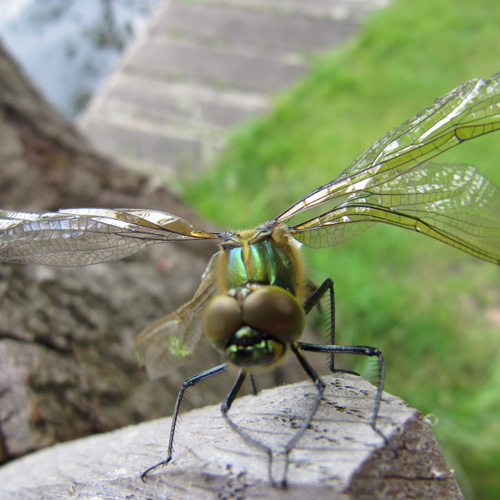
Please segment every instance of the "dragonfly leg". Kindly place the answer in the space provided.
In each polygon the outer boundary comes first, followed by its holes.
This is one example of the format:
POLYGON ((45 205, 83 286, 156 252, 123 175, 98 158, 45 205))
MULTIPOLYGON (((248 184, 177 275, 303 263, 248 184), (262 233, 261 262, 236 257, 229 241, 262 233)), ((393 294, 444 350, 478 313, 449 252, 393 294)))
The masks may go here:
MULTIPOLYGON (((303 305, 306 315, 310 312, 315 305, 319 304, 324 295, 329 291, 330 295, 329 308, 329 330, 330 334, 329 343, 331 345, 335 345, 335 302, 333 282, 331 278, 327 278, 308 298, 303 305)), ((330 356, 329 369, 333 372, 340 370, 335 370, 334 353, 332 352, 330 356)))
MULTIPOLYGON (((370 424, 374 431, 382 437, 387 444, 387 438, 376 427, 376 420, 379 412, 384 383, 385 373, 385 366, 382 352, 377 348, 369 346, 353 346, 331 345, 322 345, 305 343, 299 342, 298 345, 302 350, 312 352, 318 352, 332 354, 340 353, 345 354, 362 355, 372 357, 377 357, 378 363, 378 383, 374 406, 373 412, 370 424)), ((316 383, 315 379, 312 380, 316 383)))
MULTIPOLYGON (((246 378, 246 373, 241 370, 233 386, 223 401, 221 408, 222 413, 225 419, 232 429, 234 431, 248 444, 264 452, 268 455, 268 474, 272 485, 277 487, 277 483, 274 481, 272 472, 273 454, 271 448, 253 438, 245 432, 229 417, 228 412, 233 402, 241 388, 246 378)), ((282 487, 285 484, 281 484, 282 487)))
POLYGON ((252 395, 256 395, 258 394, 258 390, 256 382, 256 378, 254 374, 251 373, 250 376, 252 395))
POLYGON ((291 345, 291 349, 297 358, 305 372, 313 381, 317 389, 318 393, 314 403, 307 417, 302 425, 286 445, 285 448, 285 472, 282 486, 286 487, 286 473, 288 468, 289 454, 309 426, 321 402, 325 386, 325 385, 319 376, 306 359, 301 351, 299 344, 293 343, 291 345))
POLYGON ((318 390, 318 395, 315 401, 312 409, 305 422, 286 445, 284 451, 285 462, 283 468, 284 472, 282 480, 278 483, 273 479, 273 453, 271 448, 256 440, 245 432, 229 417, 228 412, 232 404, 243 384, 247 374, 243 371, 239 373, 238 377, 230 391, 224 400, 221 410, 224 417, 232 429, 246 442, 250 445, 264 452, 268 455, 268 473, 271 484, 282 488, 286 488, 286 478, 288 466, 288 455, 309 425, 320 404, 325 385, 300 351, 300 349, 297 344, 292 344, 291 348, 297 357, 304 370, 314 382, 318 390))
POLYGON ((286 461, 285 470, 285 474, 282 486, 285 487, 286 483, 286 473, 288 466, 289 454, 309 426, 321 402, 325 386, 323 381, 311 366, 301 351, 321 352, 330 354, 334 354, 338 353, 371 356, 376 356, 378 360, 379 379, 373 412, 370 424, 374 431, 381 436, 388 445, 388 440, 382 432, 376 428, 376 421, 379 411, 384 382, 385 368, 383 355, 378 348, 367 346, 355 346, 321 345, 304 343, 298 342, 291 345, 291 349, 294 353, 304 370, 315 384, 318 391, 316 399, 305 421, 285 447, 285 457, 286 461))
POLYGON ((183 384, 178 394, 172 418, 172 422, 170 432, 167 458, 164 460, 146 469, 141 475, 142 482, 144 482, 147 475, 153 470, 161 466, 168 464, 172 460, 174 438, 177 421, 180 408, 184 394, 187 389, 206 379, 223 372, 227 369, 228 365, 225 363, 205 371, 187 379, 183 384))

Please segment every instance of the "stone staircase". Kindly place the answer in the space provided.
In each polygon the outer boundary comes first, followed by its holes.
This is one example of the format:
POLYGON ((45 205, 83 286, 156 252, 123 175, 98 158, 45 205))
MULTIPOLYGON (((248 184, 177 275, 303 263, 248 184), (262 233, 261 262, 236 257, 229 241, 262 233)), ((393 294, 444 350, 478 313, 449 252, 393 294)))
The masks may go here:
POLYGON ((93 98, 80 122, 81 127, 97 149, 128 167, 172 183, 175 177, 194 175, 211 161, 224 142, 227 133, 240 124, 269 110, 274 95, 292 84, 309 70, 312 55, 329 50, 346 41, 356 33, 362 21, 376 8, 386 4, 387 0, 172 0, 163 2, 153 15, 147 33, 136 38, 126 52, 119 66, 93 98))

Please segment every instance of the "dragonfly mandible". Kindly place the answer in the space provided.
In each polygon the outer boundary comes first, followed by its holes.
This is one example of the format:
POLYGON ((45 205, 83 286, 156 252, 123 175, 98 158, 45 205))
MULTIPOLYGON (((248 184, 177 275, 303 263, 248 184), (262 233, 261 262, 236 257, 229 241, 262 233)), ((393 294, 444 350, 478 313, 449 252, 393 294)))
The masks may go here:
POLYGON ((186 220, 168 213, 144 209, 118 209, 84 208, 45 213, 28 213, 0 210, 0 262, 62 266, 82 266, 120 259, 153 244, 174 241, 215 239, 221 247, 211 260, 193 299, 179 309, 145 329, 137 338, 137 348, 151 377, 164 376, 172 367, 172 360, 190 357, 202 335, 227 356, 225 363, 188 379, 180 390, 174 411, 167 459, 144 472, 142 476, 171 460, 176 421, 184 391, 198 382, 233 367, 237 369, 236 382, 222 403, 222 412, 229 425, 247 441, 269 454, 269 472, 271 481, 272 450, 240 429, 229 417, 228 412, 246 377, 258 369, 276 366, 290 350, 316 385, 317 397, 308 417, 285 447, 286 457, 310 424, 321 401, 324 384, 305 358, 304 351, 358 354, 377 357, 380 379, 371 425, 375 431, 382 389, 384 370, 382 353, 374 347, 335 345, 333 315, 333 283, 328 279, 313 293, 309 287, 300 258, 300 244, 318 248, 336 245, 379 222, 423 233, 477 257, 496 264, 500 264, 500 189, 470 165, 441 165, 431 161, 434 157, 464 142, 498 130, 500 126, 500 73, 488 79, 470 80, 435 101, 431 106, 391 131, 367 150, 336 178, 306 195, 276 217, 251 230, 208 232, 186 220), (307 344, 300 341, 307 313, 329 292, 332 316, 330 345, 307 344))

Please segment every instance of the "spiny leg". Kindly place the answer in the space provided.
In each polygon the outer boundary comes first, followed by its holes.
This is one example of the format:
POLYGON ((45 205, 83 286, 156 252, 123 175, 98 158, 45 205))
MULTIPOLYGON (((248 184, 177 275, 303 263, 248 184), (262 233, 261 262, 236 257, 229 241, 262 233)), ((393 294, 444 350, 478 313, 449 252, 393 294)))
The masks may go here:
POLYGON ((225 419, 232 429, 244 439, 249 444, 267 453, 272 458, 272 450, 247 434, 229 417, 228 412, 243 384, 246 378, 247 373, 241 369, 233 386, 225 398, 221 406, 221 411, 225 419))
POLYGON ((172 418, 172 422, 170 432, 167 458, 164 460, 146 469, 141 475, 141 480, 145 483, 145 479, 149 472, 159 467, 167 464, 171 461, 173 453, 173 445, 176 426, 181 404, 185 391, 189 388, 206 379, 223 372, 227 369, 228 365, 225 363, 205 371, 187 379, 183 384, 178 394, 172 418))
POLYGON ((221 409, 223 416, 232 429, 246 442, 250 445, 264 452, 268 455, 268 475, 271 483, 274 487, 276 484, 273 478, 272 471, 272 466, 273 458, 272 449, 255 439, 245 432, 229 417, 228 412, 233 402, 241 388, 246 378, 246 372, 240 371, 234 384, 230 391, 225 398, 222 404, 221 409))
MULTIPOLYGON (((298 342, 290 346, 305 372, 315 384, 318 394, 307 417, 302 425, 286 445, 284 450, 285 460, 283 479, 279 484, 282 488, 286 488, 286 479, 290 453, 309 426, 320 405, 325 387, 324 383, 303 355, 301 349, 313 352, 321 352, 331 354, 350 354, 372 356, 377 356, 379 363, 379 384, 372 419, 370 423, 373 429, 387 442, 385 437, 375 426, 380 404, 384 378, 384 369, 383 355, 377 348, 365 346, 352 346, 322 345, 303 343, 298 342)), ((221 408, 223 416, 233 430, 248 444, 268 454, 268 472, 271 484, 276 485, 272 472, 273 456, 272 449, 252 437, 245 432, 229 417, 228 412, 246 378, 246 373, 242 370, 224 401, 221 408)))
POLYGON ((387 439, 382 432, 376 428, 376 420, 379 412, 384 384, 385 372, 385 365, 382 352, 377 348, 369 346, 349 346, 327 345, 322 345, 298 342, 298 346, 304 351, 334 354, 340 353, 345 354, 362 355, 372 357, 377 357, 378 363, 378 383, 373 412, 370 424, 374 431, 382 437, 387 444, 387 439))
MULTIPOLYGON (((330 324, 329 326, 330 334, 329 345, 335 345, 335 302, 333 281, 328 277, 307 299, 303 305, 306 315, 310 312, 315 305, 319 304, 324 295, 329 291, 330 293, 329 310, 329 319, 330 324)), ((331 353, 329 364, 330 371, 334 372, 339 370, 335 370, 334 353, 331 353)))
POLYGON ((289 459, 289 453, 295 446, 298 441, 302 436, 309 426, 320 405, 325 387, 324 383, 306 359, 297 343, 292 343, 291 348, 292 352, 294 353, 305 372, 313 381, 317 389, 318 393, 313 405, 307 417, 302 425, 286 445, 285 448, 285 463, 283 479, 281 485, 284 489, 286 486, 287 474, 289 459))
POLYGON ((256 378, 254 374, 251 373, 250 376, 252 395, 256 395, 258 394, 258 390, 256 382, 256 378))
POLYGON ((318 408, 321 401, 324 388, 324 383, 311 366, 301 352, 297 344, 293 343, 290 347, 298 359, 302 367, 307 374, 314 382, 318 391, 318 394, 309 414, 301 427, 294 435, 286 445, 284 451, 285 458, 284 471, 282 479, 278 485, 274 480, 272 471, 273 461, 273 453, 271 448, 256 440, 245 432, 229 417, 228 412, 232 404, 243 384, 247 374, 243 370, 239 373, 238 377, 223 403, 221 409, 224 417, 232 429, 238 434, 250 445, 264 452, 268 455, 268 473, 270 481, 273 485, 277 485, 283 488, 286 488, 286 478, 288 466, 288 457, 290 452, 308 427, 318 408))
POLYGON ((325 386, 323 382, 304 356, 301 350, 316 352, 321 352, 331 354, 349 354, 371 356, 376 356, 378 360, 379 372, 379 383, 377 389, 373 414, 370 424, 374 431, 382 437, 386 443, 388 442, 383 433, 376 428, 376 419, 378 415, 380 406, 385 374, 385 368, 383 356, 379 349, 368 346, 348 346, 328 345, 326 346, 299 342, 290 346, 296 356, 302 367, 315 384, 318 391, 316 399, 306 419, 301 427, 287 444, 285 448, 285 471, 282 486, 286 487, 286 474, 288 466, 289 454, 309 426, 320 405, 325 386))

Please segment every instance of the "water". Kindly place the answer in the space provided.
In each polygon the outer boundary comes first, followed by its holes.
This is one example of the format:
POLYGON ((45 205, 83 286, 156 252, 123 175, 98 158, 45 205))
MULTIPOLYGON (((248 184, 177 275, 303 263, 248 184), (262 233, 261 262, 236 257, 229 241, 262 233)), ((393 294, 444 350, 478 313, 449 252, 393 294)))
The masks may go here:
POLYGON ((127 44, 135 34, 145 29, 150 12, 158 4, 158 0, 0 0, 0 35, 2 42, 47 99, 66 115, 73 118, 81 112, 89 98, 114 67, 127 44))

